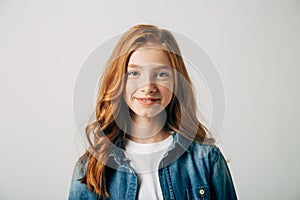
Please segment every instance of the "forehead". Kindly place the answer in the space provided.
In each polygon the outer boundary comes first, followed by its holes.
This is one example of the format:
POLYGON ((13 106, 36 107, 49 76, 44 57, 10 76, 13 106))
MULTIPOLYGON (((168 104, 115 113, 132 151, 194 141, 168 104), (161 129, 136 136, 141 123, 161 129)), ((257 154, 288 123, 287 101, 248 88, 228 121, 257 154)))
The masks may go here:
POLYGON ((147 47, 141 47, 134 51, 131 56, 129 60, 128 65, 136 65, 140 66, 150 64, 158 64, 167 66, 171 66, 171 63, 169 58, 166 52, 162 49, 158 47, 149 46, 151 47, 145 46, 147 47))

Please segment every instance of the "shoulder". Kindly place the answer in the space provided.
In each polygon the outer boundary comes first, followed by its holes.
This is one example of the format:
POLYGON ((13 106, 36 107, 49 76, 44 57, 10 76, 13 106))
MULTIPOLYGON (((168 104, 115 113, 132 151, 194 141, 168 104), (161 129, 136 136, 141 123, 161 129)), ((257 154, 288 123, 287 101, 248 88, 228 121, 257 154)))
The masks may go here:
POLYGON ((217 161, 222 154, 218 146, 214 143, 202 143, 198 141, 194 140, 191 140, 176 132, 175 131, 173 135, 174 141, 173 139, 174 143, 178 143, 183 149, 183 151, 185 151, 187 156, 196 160, 203 159, 201 160, 206 160, 210 162, 214 162, 217 161))
POLYGON ((74 167, 73 175, 70 188, 68 200, 87 199, 97 199, 97 195, 90 191, 85 183, 82 183, 81 179, 84 178, 86 171, 87 159, 84 159, 80 158, 76 163, 74 167))
POLYGON ((221 158, 219 157, 223 157, 223 156, 218 146, 214 144, 203 144, 196 141, 193 141, 189 147, 188 149, 188 153, 195 157, 199 159, 201 158, 207 160, 212 163, 216 162, 221 158))
POLYGON ((88 160, 87 158, 81 158, 77 160, 74 166, 73 173, 73 181, 77 181, 79 179, 83 178, 85 176, 86 172, 86 171, 88 160))

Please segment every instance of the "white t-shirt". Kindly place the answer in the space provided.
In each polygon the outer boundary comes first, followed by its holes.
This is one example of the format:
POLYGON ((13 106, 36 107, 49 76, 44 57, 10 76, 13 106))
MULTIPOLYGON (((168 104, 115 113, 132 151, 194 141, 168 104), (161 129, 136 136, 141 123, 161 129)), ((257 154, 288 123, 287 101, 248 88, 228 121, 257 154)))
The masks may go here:
POLYGON ((125 149, 125 155, 129 158, 131 166, 137 175, 139 188, 138 197, 139 200, 163 200, 162 192, 159 181, 158 170, 159 164, 164 155, 167 151, 173 139, 172 135, 162 141, 157 143, 152 143, 146 144, 138 143, 128 140, 125 149))

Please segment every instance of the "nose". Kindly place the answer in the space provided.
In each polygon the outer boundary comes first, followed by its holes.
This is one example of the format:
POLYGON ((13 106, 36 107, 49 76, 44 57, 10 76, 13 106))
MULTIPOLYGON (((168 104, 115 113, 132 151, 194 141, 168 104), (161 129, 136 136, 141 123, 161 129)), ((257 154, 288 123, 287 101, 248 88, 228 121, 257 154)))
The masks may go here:
POLYGON ((152 83, 151 82, 144 84, 140 89, 140 91, 146 95, 149 94, 153 94, 157 92, 157 88, 155 83, 152 83))

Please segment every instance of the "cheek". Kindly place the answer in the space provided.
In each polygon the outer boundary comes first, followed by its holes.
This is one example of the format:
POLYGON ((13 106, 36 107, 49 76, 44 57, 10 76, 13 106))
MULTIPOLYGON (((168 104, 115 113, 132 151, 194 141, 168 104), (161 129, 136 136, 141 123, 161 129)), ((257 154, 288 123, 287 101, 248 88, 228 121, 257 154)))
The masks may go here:
POLYGON ((170 81, 165 81, 160 83, 160 85, 163 91, 165 92, 172 93, 174 89, 174 80, 168 80, 170 81))
POLYGON ((135 86, 136 87, 131 81, 128 81, 125 87, 125 90, 124 97, 127 103, 128 99, 129 101, 132 95, 135 90, 135 86))
POLYGON ((163 95, 165 99, 169 101, 172 97, 173 93, 172 87, 170 86, 168 87, 162 87, 159 89, 161 93, 161 95, 163 95))
POLYGON ((166 84, 162 84, 161 87, 161 91, 162 91, 166 94, 171 94, 172 95, 174 87, 174 84, 172 83, 164 83, 166 84))

